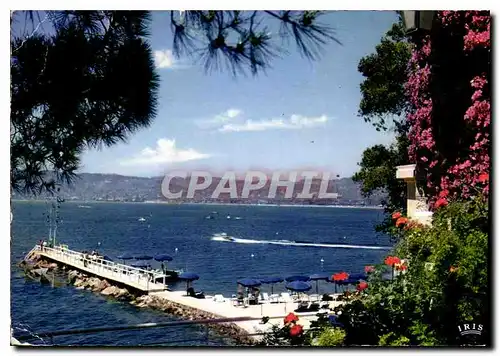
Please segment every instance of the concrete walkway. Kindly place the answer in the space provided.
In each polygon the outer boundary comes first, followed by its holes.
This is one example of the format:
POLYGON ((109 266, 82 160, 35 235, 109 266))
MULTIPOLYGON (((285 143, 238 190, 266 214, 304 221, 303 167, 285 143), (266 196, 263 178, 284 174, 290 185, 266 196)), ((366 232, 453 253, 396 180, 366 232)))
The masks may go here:
POLYGON ((41 256, 46 257, 55 261, 75 268, 84 272, 90 273, 105 279, 123 284, 144 292, 161 291, 165 289, 164 285, 152 282, 153 278, 160 277, 160 275, 153 272, 101 259, 93 259, 92 256, 87 256, 79 252, 59 247, 54 248, 44 247, 42 250, 38 245, 34 251, 41 256))
MULTIPOLYGON (((283 318, 298 307, 299 302, 279 303, 263 303, 258 305, 236 306, 231 299, 225 298, 223 302, 215 301, 210 295, 203 299, 198 299, 187 296, 185 291, 164 291, 149 293, 149 295, 161 298, 186 306, 214 314, 224 318, 244 317, 259 318, 259 320, 236 322, 236 324, 251 334, 269 331, 272 325, 283 325, 283 318), (265 316, 277 319, 271 319, 267 324, 261 324, 260 319, 265 316)), ((310 327, 310 322, 317 319, 316 314, 319 312, 308 312, 304 313, 295 313, 299 318, 299 323, 305 328, 310 327)), ((342 302, 329 302, 331 309, 342 302)))

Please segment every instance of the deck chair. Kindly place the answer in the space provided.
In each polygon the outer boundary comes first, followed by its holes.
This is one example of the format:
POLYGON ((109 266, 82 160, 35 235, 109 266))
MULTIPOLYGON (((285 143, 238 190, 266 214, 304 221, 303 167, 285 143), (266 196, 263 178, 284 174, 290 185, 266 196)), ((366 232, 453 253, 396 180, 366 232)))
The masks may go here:
POLYGON ((320 301, 321 297, 317 294, 313 294, 309 296, 309 300, 312 301, 320 301))
POLYGON ((261 299, 262 303, 270 303, 271 300, 267 292, 265 292, 261 294, 261 299))
POLYGON ((280 301, 280 295, 278 294, 273 294, 268 298, 270 298, 270 302, 273 303, 279 303, 280 301))
POLYGON ((225 299, 223 295, 221 294, 216 294, 218 295, 214 295, 213 299, 214 301, 219 303, 224 302, 225 302, 225 299))
POLYGON ((281 294, 281 299, 280 297, 281 302, 287 303, 289 302, 293 302, 293 300, 289 293, 284 292, 282 293, 281 294))

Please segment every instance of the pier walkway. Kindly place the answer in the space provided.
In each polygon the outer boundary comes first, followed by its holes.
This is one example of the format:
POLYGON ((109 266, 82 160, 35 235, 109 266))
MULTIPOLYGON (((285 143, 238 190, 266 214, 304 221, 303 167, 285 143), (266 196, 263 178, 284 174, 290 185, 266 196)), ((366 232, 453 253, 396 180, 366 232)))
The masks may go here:
MULTIPOLYGON (((283 325, 283 319, 288 313, 293 312, 299 305, 299 301, 275 303, 261 303, 257 305, 252 305, 238 306, 229 298, 217 299, 207 295, 205 299, 198 299, 187 296, 185 291, 164 291, 160 292, 149 293, 151 295, 189 307, 211 313, 219 316, 222 318, 234 318, 238 317, 261 318, 265 316, 271 318, 267 324, 261 324, 260 320, 252 320, 237 322, 233 322, 250 334, 257 333, 269 332, 273 325, 283 325)), ((317 319, 317 312, 306 312, 304 313, 294 313, 299 316, 300 324, 306 329, 310 327, 310 322, 317 319)), ((332 308, 344 302, 331 301, 328 306, 332 308)))
MULTIPOLYGON (((263 303, 256 305, 237 306, 231 298, 216 298, 207 295, 205 299, 198 299, 187 296, 185 291, 167 291, 165 285, 151 282, 164 275, 153 271, 149 271, 101 259, 93 259, 86 255, 60 246, 53 248, 45 247, 41 248, 38 244, 25 258, 33 254, 37 254, 55 261, 108 280, 120 283, 144 292, 152 296, 179 304, 186 307, 210 313, 223 318, 233 318, 237 317, 250 318, 257 318, 257 320, 248 320, 235 323, 250 334, 268 332, 273 325, 283 325, 283 319, 288 313, 293 312, 299 305, 298 301, 292 301, 276 303, 263 303), (271 317, 270 322, 261 325, 260 318, 264 316, 271 317)), ((306 313, 296 313, 300 319, 300 324, 307 329, 311 321, 317 319, 317 312, 310 312, 306 313)), ((344 302, 331 301, 328 308, 332 308, 344 302)))
POLYGON ((59 246, 54 248, 46 247, 41 248, 38 244, 29 254, 37 254, 55 261, 75 268, 83 272, 87 272, 101 278, 120 283, 141 291, 145 292, 162 291, 166 289, 165 285, 152 282, 158 278, 163 277, 163 274, 129 266, 102 259, 96 259, 91 256, 59 246))

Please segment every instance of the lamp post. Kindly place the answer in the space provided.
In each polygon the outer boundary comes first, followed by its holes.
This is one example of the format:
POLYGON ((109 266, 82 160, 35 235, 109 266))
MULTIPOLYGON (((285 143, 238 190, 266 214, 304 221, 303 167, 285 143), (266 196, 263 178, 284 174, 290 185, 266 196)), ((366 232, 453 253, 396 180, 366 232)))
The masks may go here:
POLYGON ((438 11, 424 11, 406 10, 404 11, 398 11, 402 17, 405 28, 407 34, 413 37, 429 33, 431 30, 438 11))

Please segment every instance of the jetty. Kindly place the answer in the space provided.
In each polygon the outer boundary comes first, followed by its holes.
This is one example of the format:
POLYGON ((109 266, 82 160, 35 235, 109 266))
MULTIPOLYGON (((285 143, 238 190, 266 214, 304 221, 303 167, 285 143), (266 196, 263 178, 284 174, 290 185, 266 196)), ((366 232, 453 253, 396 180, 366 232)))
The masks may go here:
POLYGON ((299 316, 300 324, 306 329, 310 327, 310 322, 317 319, 318 312, 326 314, 343 302, 337 301, 334 294, 332 302, 328 300, 326 308, 321 311, 297 312, 300 304, 311 300, 309 296, 283 298, 273 301, 262 301, 252 306, 245 297, 244 303, 238 303, 235 297, 227 298, 220 294, 208 295, 200 299, 187 295, 187 291, 170 291, 165 284, 155 283, 163 275, 157 271, 153 271, 129 266, 68 249, 65 245, 50 247, 37 245, 25 256, 25 262, 37 255, 43 258, 75 270, 106 280, 110 283, 120 284, 139 291, 141 295, 138 306, 147 306, 159 308, 165 310, 165 306, 172 306, 176 309, 181 310, 180 316, 187 315, 196 319, 241 318, 246 320, 232 322, 241 330, 250 335, 261 334, 270 331, 273 325, 283 325, 283 318, 292 312, 299 316), (270 319, 267 323, 260 322, 264 316, 270 319))
POLYGON ((147 292, 162 291, 166 289, 166 285, 153 282, 163 277, 167 278, 168 276, 157 272, 121 264, 101 258, 99 258, 76 251, 71 250, 63 246, 48 247, 37 245, 26 255, 25 260, 29 260, 32 256, 37 255, 53 261, 76 269, 89 274, 130 287, 141 292, 147 292))

